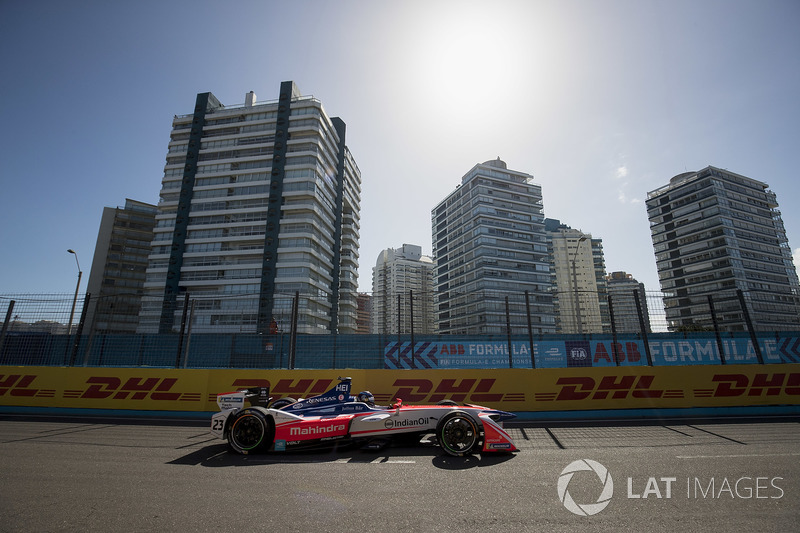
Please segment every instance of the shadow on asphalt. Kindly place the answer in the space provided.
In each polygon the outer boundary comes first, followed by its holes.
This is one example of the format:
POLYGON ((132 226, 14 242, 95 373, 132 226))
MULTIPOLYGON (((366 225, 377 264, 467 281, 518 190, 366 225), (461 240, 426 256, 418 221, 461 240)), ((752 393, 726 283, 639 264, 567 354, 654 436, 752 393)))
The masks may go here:
POLYGON ((350 447, 319 451, 278 453, 270 452, 247 455, 242 455, 229 451, 227 444, 222 443, 203 447, 167 463, 174 465, 216 467, 235 467, 262 466, 276 464, 317 464, 337 462, 358 464, 375 463, 386 463, 422 460, 430 460, 434 467, 446 470, 462 470, 480 467, 488 467, 500 464, 513 459, 515 455, 510 453, 496 454, 480 454, 455 457, 444 454, 438 446, 429 444, 422 444, 418 447, 394 447, 376 451, 361 450, 350 447))

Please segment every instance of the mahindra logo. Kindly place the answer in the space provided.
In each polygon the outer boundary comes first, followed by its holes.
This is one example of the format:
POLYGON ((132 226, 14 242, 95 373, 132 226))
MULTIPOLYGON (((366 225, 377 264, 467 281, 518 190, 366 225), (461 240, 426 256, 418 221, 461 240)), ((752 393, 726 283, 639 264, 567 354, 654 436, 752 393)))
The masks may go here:
POLYGON ((311 435, 323 435, 343 431, 345 430, 345 425, 334 425, 323 427, 292 427, 290 430, 290 436, 311 435))

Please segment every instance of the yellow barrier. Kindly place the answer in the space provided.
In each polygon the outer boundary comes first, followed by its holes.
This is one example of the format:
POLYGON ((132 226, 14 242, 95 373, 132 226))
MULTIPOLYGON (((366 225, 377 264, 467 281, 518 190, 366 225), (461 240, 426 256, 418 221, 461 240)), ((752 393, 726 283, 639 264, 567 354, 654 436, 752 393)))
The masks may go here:
POLYGON ((111 368, 57 367, 0 367, 0 406, 15 406, 168 411, 217 411, 216 394, 254 386, 270 386, 272 397, 307 397, 324 392, 337 382, 338 376, 353 377, 353 394, 365 389, 372 391, 378 403, 385 404, 397 397, 410 404, 434 403, 444 398, 511 411, 561 411, 578 410, 800 405, 800 364, 775 364, 766 366, 755 365, 536 369, 451 370, 291 370, 111 368))

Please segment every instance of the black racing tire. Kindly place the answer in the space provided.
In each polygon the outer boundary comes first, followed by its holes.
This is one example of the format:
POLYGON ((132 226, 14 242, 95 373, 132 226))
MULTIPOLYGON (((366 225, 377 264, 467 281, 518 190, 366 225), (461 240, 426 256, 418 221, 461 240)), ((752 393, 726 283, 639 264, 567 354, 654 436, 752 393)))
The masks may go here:
POLYGON ((444 406, 457 406, 460 405, 456 402, 452 400, 448 399, 445 399, 440 401, 435 405, 444 406))
POLYGON ((467 455, 479 450, 482 443, 482 425, 466 413, 462 411, 452 411, 443 417, 437 425, 436 432, 436 436, 441 447, 446 454, 457 457, 467 455))
POLYGON ((270 408, 275 409, 282 409, 299 401, 290 397, 284 397, 276 400, 270 404, 270 408))
POLYGON ((254 409, 246 409, 236 414, 228 430, 228 444, 231 450, 240 454, 248 454, 268 449, 272 444, 275 433, 275 425, 272 417, 264 415, 261 411, 254 409))

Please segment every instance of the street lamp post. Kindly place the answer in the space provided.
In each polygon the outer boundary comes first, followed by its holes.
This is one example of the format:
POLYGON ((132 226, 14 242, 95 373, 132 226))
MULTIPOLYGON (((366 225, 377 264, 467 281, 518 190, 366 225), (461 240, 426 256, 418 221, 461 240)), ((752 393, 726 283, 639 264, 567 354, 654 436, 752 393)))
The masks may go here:
POLYGON ((66 250, 75 256, 78 273, 77 283, 70 315, 68 330, 68 334, 71 335, 73 322, 76 306, 79 290, 82 274, 79 263, 77 253, 71 249, 66 250))
POLYGON ((574 295, 574 305, 578 326, 578 333, 582 335, 582 322, 578 296, 577 276, 576 269, 576 257, 581 243, 586 240, 586 236, 581 236, 576 245, 572 258, 572 276, 574 295))

